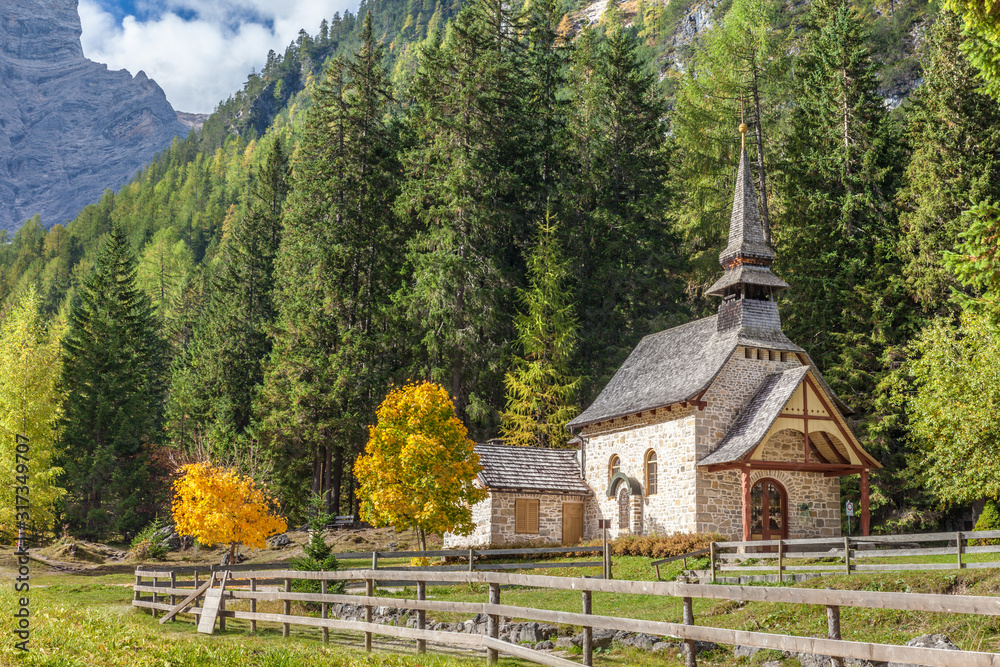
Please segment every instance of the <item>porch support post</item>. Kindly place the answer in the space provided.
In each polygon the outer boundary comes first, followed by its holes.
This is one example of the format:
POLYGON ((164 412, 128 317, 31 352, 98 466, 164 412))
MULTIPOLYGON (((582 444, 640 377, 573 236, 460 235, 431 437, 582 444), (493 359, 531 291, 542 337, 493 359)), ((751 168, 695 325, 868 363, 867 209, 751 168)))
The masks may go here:
POLYGON ((741 471, 742 503, 743 541, 749 541, 751 537, 751 490, 749 470, 744 467, 741 471))
POLYGON ((861 513, 861 530, 863 536, 868 536, 870 527, 869 496, 869 481, 868 468, 861 469, 860 477, 861 513))

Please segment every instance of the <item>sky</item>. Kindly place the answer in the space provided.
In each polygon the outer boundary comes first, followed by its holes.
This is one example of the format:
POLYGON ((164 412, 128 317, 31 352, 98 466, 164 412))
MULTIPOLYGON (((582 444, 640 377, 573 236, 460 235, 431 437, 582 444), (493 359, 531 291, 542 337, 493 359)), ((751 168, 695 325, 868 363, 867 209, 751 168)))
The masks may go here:
POLYGON ((134 75, 141 70, 158 83, 175 110, 197 113, 208 113, 242 86, 252 69, 261 70, 270 48, 281 54, 303 28, 313 37, 318 33, 321 19, 331 19, 335 12, 356 11, 358 0, 79 0, 84 53, 89 59, 106 64, 112 69, 125 69, 134 75))

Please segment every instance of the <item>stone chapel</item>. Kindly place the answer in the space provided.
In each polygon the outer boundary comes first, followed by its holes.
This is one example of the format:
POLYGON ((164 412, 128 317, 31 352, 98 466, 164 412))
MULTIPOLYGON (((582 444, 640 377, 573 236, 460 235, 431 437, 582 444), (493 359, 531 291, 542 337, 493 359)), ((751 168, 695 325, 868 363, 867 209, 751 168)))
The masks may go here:
POLYGON ((610 520, 609 538, 628 533, 714 532, 739 540, 840 536, 841 526, 840 476, 860 474, 860 522, 863 535, 869 532, 868 471, 879 463, 863 449, 847 420, 853 411, 836 396, 806 352, 784 335, 775 296, 789 286, 770 270, 775 254, 764 235, 744 144, 739 163, 727 246, 719 256, 724 275, 706 292, 721 299, 717 314, 644 337, 591 405, 568 425, 577 434, 578 451, 562 451, 550 462, 540 460, 541 450, 489 444, 477 447, 483 467, 478 482, 490 490, 490 498, 473 508, 478 531, 469 537, 446 535, 445 547, 544 541, 566 543, 599 537, 598 519, 610 520))

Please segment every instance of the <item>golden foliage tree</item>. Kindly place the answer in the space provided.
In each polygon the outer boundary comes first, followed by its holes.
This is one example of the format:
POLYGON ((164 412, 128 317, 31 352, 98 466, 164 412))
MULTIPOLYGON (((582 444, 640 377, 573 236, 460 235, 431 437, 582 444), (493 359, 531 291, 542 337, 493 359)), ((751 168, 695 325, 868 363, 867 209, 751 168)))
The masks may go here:
POLYGON ((260 549, 265 548, 265 539, 270 535, 285 531, 287 522, 277 514, 277 501, 251 479, 233 470, 214 466, 208 462, 183 465, 183 476, 174 483, 174 497, 172 511, 177 533, 193 535, 206 544, 228 544, 230 548, 229 563, 234 564, 237 547, 241 544, 260 549))
POLYGON ((375 526, 392 525, 398 530, 413 528, 417 533, 422 551, 426 548, 425 532, 453 532, 466 535, 474 529, 470 506, 486 498, 486 490, 473 485, 481 465, 463 424, 456 416, 454 406, 446 390, 437 384, 425 382, 391 390, 377 411, 377 425, 370 427, 365 453, 356 461, 354 472, 359 482, 358 495, 361 501, 360 517, 375 526))
POLYGON ((26 517, 16 513, 15 494, 31 499, 30 519, 37 528, 51 526, 53 521, 53 505, 65 492, 56 482, 63 469, 52 466, 58 438, 61 396, 57 388, 60 369, 59 337, 46 330, 40 311, 40 299, 33 287, 22 296, 0 325, 0 536, 6 540, 17 534, 18 522, 26 517), (17 452, 18 437, 27 439, 28 451, 17 452))

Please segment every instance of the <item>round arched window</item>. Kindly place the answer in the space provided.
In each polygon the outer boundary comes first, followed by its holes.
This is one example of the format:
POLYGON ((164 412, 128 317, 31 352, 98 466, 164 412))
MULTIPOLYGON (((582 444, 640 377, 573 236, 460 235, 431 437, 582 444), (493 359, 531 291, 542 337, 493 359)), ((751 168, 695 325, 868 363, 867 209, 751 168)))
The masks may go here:
POLYGON ((620 458, 616 455, 612 455, 609 464, 609 479, 620 472, 620 458))
POLYGON ((657 493, 658 484, 657 469, 657 459, 656 454, 653 450, 649 450, 646 455, 645 460, 646 495, 652 495, 657 493))

